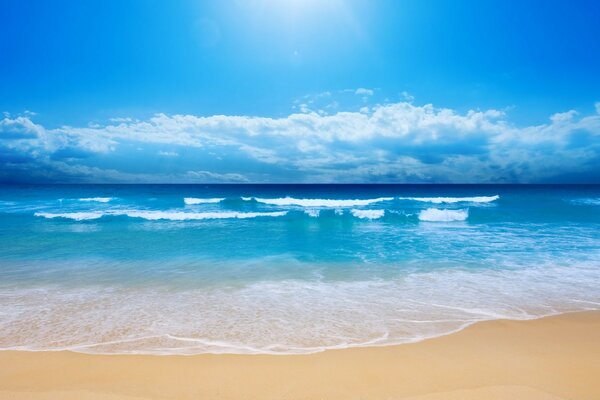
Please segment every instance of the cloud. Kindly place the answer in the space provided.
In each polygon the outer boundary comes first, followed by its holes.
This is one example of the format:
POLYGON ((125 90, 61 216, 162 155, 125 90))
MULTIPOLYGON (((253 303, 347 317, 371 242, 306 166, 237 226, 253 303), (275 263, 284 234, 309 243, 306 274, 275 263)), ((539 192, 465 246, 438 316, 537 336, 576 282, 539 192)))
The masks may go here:
POLYGON ((362 88, 357 88, 354 93, 357 95, 362 96, 373 96, 374 92, 372 89, 362 88))
POLYGON ((159 151, 158 154, 159 156, 168 157, 177 157, 180 155, 176 152, 170 151, 159 151))
POLYGON ((548 123, 521 127, 511 123, 503 111, 493 110, 460 112, 431 105, 414 105, 411 100, 362 108, 358 111, 341 111, 329 115, 307 110, 280 118, 217 115, 206 116, 158 114, 148 119, 118 118, 105 124, 79 127, 65 126, 50 129, 33 122, 31 114, 15 117, 5 116, 0 122, 0 181, 80 182, 484 182, 600 182, 600 115, 581 116, 574 110, 553 114, 548 123), (176 163, 165 159, 177 157, 176 163))
POLYGON ((569 111, 561 113, 557 113, 551 116, 550 119, 553 123, 559 123, 569 121, 573 119, 578 113, 577 111, 573 110, 569 110, 569 111))
POLYGON ((192 180, 198 180, 202 182, 214 183, 225 182, 239 182, 241 183, 248 182, 248 179, 244 176, 240 174, 234 173, 227 173, 221 174, 208 171, 187 171, 185 176, 192 178, 192 180))

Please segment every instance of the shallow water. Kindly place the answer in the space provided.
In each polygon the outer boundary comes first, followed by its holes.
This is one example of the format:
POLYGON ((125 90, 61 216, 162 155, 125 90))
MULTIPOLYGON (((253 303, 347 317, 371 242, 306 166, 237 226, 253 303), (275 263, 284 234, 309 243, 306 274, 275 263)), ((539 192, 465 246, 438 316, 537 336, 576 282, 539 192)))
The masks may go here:
POLYGON ((108 353, 193 354, 207 352, 261 353, 305 353, 328 348, 403 343, 452 332, 476 321, 499 318, 533 318, 562 312, 600 308, 600 186, 420 185, 60 185, 54 186, 0 186, 0 349, 64 349, 108 353))

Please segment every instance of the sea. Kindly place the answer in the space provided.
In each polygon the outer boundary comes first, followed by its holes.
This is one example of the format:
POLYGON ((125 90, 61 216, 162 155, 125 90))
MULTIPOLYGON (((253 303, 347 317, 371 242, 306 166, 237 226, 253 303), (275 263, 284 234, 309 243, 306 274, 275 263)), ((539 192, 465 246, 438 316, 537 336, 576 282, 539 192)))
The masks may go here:
POLYGON ((253 354, 302 354, 350 347, 396 345, 453 333, 479 321, 502 319, 523 320, 569 312, 600 309, 600 185, 228 185, 0 185, 0 350, 63 350, 107 354, 177 354, 224 353, 253 354))

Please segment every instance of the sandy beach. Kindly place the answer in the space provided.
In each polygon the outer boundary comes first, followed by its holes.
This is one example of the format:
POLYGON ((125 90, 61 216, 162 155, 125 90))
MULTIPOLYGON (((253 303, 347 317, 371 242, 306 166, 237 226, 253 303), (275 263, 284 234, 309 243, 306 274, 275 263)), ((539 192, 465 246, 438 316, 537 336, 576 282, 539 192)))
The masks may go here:
POLYGON ((0 399, 83 399, 105 400, 146 399, 408 399, 412 400, 525 399, 545 400, 568 399, 600 399, 600 312, 582 312, 526 321, 499 320, 479 323, 457 333, 416 343, 396 346, 333 350, 315 354, 290 356, 242 355, 155 356, 93 355, 68 352, 28 352, 8 351, 0 352, 0 399))

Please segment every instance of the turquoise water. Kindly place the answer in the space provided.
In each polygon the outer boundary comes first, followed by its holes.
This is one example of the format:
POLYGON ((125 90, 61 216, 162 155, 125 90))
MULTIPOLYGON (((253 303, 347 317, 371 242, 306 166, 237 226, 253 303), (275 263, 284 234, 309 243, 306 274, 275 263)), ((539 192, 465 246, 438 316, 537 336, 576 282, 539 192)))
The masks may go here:
POLYGON ((600 308, 600 186, 422 185, 39 185, 35 186, 0 186, 0 349, 60 349, 104 353, 194 354, 207 352, 260 353, 304 353, 330 348, 403 343, 448 333, 478 321, 499 318, 524 319, 571 311, 600 308))

